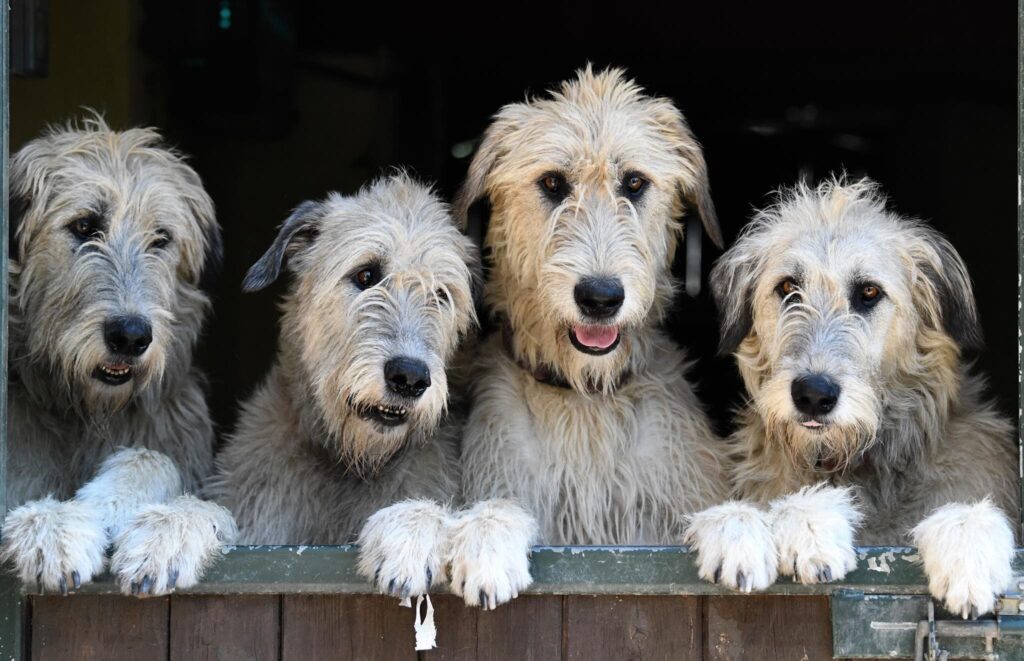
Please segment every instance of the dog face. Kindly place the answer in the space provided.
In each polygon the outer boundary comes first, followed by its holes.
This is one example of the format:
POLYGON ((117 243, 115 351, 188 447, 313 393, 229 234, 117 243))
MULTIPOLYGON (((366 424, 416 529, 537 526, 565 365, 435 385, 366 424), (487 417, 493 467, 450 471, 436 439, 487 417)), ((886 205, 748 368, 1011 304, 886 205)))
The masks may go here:
POLYGON ((772 440, 782 440, 799 460, 816 469, 828 471, 845 468, 875 440, 888 410, 921 406, 921 394, 935 406, 945 406, 957 388, 960 350, 980 344, 980 333, 970 281, 964 263, 946 240, 924 225, 889 214, 873 183, 866 180, 852 184, 830 181, 813 190, 801 185, 780 195, 779 203, 758 214, 736 244, 723 256, 712 272, 711 283, 723 317, 723 351, 735 351, 746 386, 772 440))
POLYGON ((530 362, 556 366, 573 385, 605 382, 626 367, 632 330, 657 323, 674 294, 670 268, 682 227, 679 221, 687 206, 699 211, 710 235, 720 243, 702 152, 679 111, 668 100, 649 97, 619 69, 594 74, 589 67, 550 96, 504 107, 497 115, 473 161, 458 203, 459 218, 465 218, 471 205, 486 198, 492 211, 486 242, 495 262, 486 292, 489 305, 512 325, 517 352, 530 362))
POLYGON ((251 292, 273 282, 285 257, 296 277, 285 302, 282 329, 284 359, 298 363, 282 367, 297 371, 297 380, 304 384, 329 434, 341 441, 342 451, 351 462, 373 465, 393 455, 413 430, 429 430, 439 421, 448 401, 446 366, 475 320, 471 289, 477 259, 471 242, 456 229, 447 209, 428 188, 401 174, 379 180, 351 198, 333 194, 322 202, 301 205, 284 224, 274 244, 248 274, 244 287, 251 292))
POLYGON ((114 133, 97 117, 75 127, 57 129, 29 143, 14 156, 12 164, 12 206, 19 210, 13 273, 13 323, 23 343, 25 355, 12 357, 42 365, 89 409, 115 410, 152 383, 158 382, 170 371, 187 370, 209 301, 199 285, 206 268, 220 258, 221 244, 212 204, 195 172, 175 153, 162 147, 157 133, 143 128, 114 133))

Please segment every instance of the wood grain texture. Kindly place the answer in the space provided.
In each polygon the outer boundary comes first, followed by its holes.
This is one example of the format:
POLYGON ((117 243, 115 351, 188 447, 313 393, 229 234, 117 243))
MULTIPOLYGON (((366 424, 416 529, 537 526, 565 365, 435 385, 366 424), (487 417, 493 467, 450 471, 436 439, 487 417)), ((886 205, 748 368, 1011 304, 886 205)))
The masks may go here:
POLYGON ((514 659, 518 661, 557 661, 562 656, 562 597, 554 595, 524 595, 491 611, 484 612, 477 608, 466 607, 460 597, 440 595, 432 598, 435 609, 435 622, 438 630, 437 649, 420 653, 422 661, 482 661, 514 659))
POLYGON ((603 658, 607 659, 652 660, 670 659, 677 660, 701 660, 703 653, 703 641, 702 598, 669 596, 574 596, 565 598, 564 610, 565 661, 579 661, 603 658))
POLYGON ((189 596, 172 596, 170 607, 170 661, 277 661, 279 653, 279 633, 280 597, 275 595, 189 596))
POLYGON ((122 597, 87 595, 67 596, 38 596, 31 599, 31 658, 36 661, 85 661, 92 660, 115 661, 150 661, 166 658, 168 653, 168 629, 169 599, 165 597, 142 599, 122 597))
POLYGON ((368 595, 285 595, 281 602, 281 637, 282 661, 361 661, 369 659, 385 659, 389 661, 413 660, 417 658, 413 628, 413 610, 399 606, 397 599, 368 595))
POLYGON ((764 661, 817 661, 821 659, 832 659, 831 627, 828 597, 821 596, 777 597, 748 595, 731 597, 715 596, 707 597, 705 610, 706 622, 705 660, 710 661, 734 661, 756 659, 764 661))

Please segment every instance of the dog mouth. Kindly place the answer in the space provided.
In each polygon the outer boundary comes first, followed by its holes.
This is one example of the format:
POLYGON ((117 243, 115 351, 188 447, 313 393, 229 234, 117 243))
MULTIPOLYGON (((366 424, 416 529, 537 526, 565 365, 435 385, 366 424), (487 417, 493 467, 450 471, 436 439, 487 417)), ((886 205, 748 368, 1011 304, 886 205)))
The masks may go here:
POLYGON ((112 386, 120 386, 130 381, 133 377, 133 367, 131 363, 123 361, 105 361, 96 367, 92 373, 92 377, 104 384, 112 386))
POLYGON ((405 407, 382 404, 369 404, 361 403, 354 406, 359 417, 365 420, 371 421, 385 427, 396 427, 406 423, 409 417, 409 410, 405 407))
POLYGON ((798 424, 807 431, 814 433, 822 433, 830 427, 830 423, 820 421, 812 418, 798 419, 798 424))
POLYGON ((569 330, 569 337, 572 344, 577 350, 588 355, 599 356, 605 355, 615 350, 619 344, 621 335, 618 327, 613 325, 593 325, 582 324, 572 326, 569 330))

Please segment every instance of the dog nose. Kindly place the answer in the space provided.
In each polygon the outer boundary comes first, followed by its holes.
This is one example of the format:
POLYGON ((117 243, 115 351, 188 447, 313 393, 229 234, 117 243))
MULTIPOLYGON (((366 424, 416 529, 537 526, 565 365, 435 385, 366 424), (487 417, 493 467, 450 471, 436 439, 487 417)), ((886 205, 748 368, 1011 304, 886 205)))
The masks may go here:
POLYGON ((431 384, 429 367, 422 361, 406 357, 397 357, 388 360, 384 367, 385 379, 390 390, 398 395, 413 398, 421 396, 431 384))
POLYGON ((610 317, 616 314, 624 301, 625 293, 621 281, 616 278, 584 278, 574 287, 574 298, 581 312, 590 317, 600 319, 610 317))
POLYGON ((840 386, 827 376, 819 374, 814 374, 795 379, 792 383, 791 390, 791 396, 796 407, 800 412, 812 417, 816 417, 830 412, 836 405, 840 392, 840 386))
POLYGON ((152 340, 152 329, 150 323, 145 318, 138 316, 120 316, 107 319, 104 324, 104 339, 109 350, 114 353, 127 356, 140 356, 146 351, 152 340))

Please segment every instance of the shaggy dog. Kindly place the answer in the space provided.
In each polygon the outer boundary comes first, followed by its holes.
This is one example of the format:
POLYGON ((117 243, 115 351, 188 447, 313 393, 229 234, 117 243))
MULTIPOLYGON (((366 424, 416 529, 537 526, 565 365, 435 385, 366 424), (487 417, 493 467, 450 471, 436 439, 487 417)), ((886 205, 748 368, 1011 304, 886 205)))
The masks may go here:
POLYGON ((918 545, 932 594, 956 614, 987 613, 1011 580, 1014 533, 1007 516, 1018 519, 1017 463, 1013 428, 984 395, 984 382, 963 359, 963 353, 981 347, 981 335, 971 283, 964 263, 947 239, 920 223, 886 211, 884 199, 871 181, 829 181, 813 189, 801 184, 780 194, 776 204, 758 214, 712 271, 711 284, 722 314, 722 351, 735 354, 749 396, 732 439, 734 496, 762 502, 794 492, 819 499, 810 514, 827 523, 817 528, 792 529, 779 537, 780 570, 801 574, 806 556, 824 552, 824 566, 853 565, 851 530, 859 518, 847 495, 854 488, 866 519, 857 541, 870 544, 912 542, 918 545), (841 490, 807 487, 825 481, 841 490))
POLYGON ((3 527, 3 552, 24 582, 67 593, 103 569, 108 542, 115 542, 111 567, 125 592, 148 594, 194 585, 205 566, 233 534, 234 526, 224 509, 181 493, 194 490, 212 468, 214 434, 192 353, 210 303, 201 286, 205 271, 220 260, 221 244, 213 207, 196 173, 149 128, 114 132, 97 116, 76 127, 55 128, 25 146, 12 160, 12 207, 19 219, 11 257, 7 503, 13 507, 3 527))
MULTIPOLYGON (((507 547, 508 563, 489 561, 472 531, 490 524, 488 510, 502 503, 487 503, 455 515, 449 508, 459 497, 459 434, 462 426, 456 402, 450 409, 449 365, 475 320, 471 283, 479 262, 471 242, 456 229, 447 209, 428 188, 399 173, 379 180, 349 198, 333 193, 323 202, 305 202, 285 221, 270 249, 250 270, 243 285, 248 292, 262 289, 275 280, 286 260, 294 279, 283 303, 278 358, 259 390, 244 404, 238 426, 218 460, 218 471, 209 491, 237 516, 242 542, 266 544, 337 544, 361 542, 361 568, 383 593, 401 597, 422 594, 445 576, 446 565, 453 564, 453 576, 471 592, 470 603, 494 604, 530 581, 524 547, 507 547)), ((514 506, 503 508, 515 518, 514 506)))
POLYGON ((485 244, 494 263, 485 286, 486 301, 503 332, 491 337, 481 352, 473 405, 464 436, 462 476, 466 499, 511 498, 523 504, 538 521, 541 540, 554 544, 640 544, 679 543, 688 514, 725 498, 724 453, 686 376, 688 365, 684 352, 657 328, 676 290, 670 269, 683 229, 682 216, 698 212, 710 237, 721 244, 703 154, 680 112, 666 99, 648 96, 618 68, 596 73, 588 67, 547 96, 505 106, 495 116, 472 163, 456 208, 460 217, 489 206, 490 218, 485 244))

